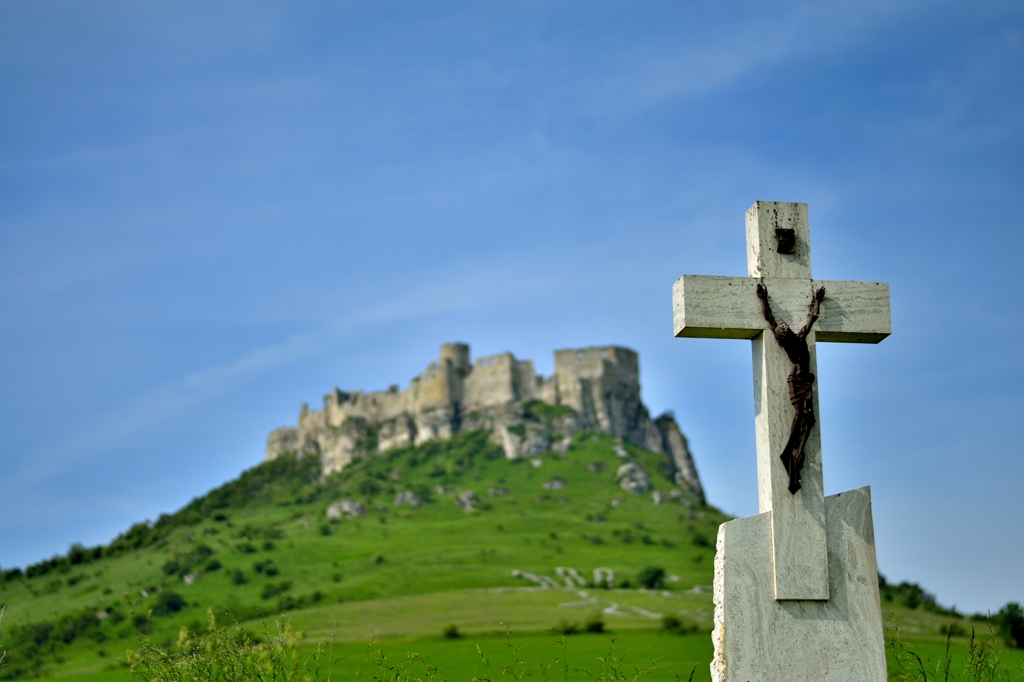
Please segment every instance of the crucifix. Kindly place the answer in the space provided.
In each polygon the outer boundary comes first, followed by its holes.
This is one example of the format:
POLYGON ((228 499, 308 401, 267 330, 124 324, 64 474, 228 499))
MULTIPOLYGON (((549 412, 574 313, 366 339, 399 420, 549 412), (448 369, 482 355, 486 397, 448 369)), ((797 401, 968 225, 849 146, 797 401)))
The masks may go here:
POLYGON ((759 515, 722 524, 719 531, 715 567, 715 656, 711 678, 724 681, 885 680, 886 675, 869 491, 868 487, 825 498, 823 491, 822 460, 816 381, 816 342, 878 343, 891 333, 888 284, 876 282, 825 281, 812 279, 807 206, 799 203, 757 202, 746 214, 748 277, 682 276, 673 287, 674 328, 676 337, 751 339, 753 356, 759 515))

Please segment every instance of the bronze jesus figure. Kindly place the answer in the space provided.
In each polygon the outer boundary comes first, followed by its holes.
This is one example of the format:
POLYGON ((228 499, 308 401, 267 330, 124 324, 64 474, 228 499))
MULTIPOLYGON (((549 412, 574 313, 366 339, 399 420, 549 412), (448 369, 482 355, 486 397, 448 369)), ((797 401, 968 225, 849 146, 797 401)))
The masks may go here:
POLYGON ((781 455, 781 459, 789 475, 789 490, 793 495, 801 488, 801 472, 804 462, 804 447, 816 420, 813 407, 813 386, 816 378, 810 371, 810 354, 806 337, 820 313, 820 305, 825 295, 824 286, 815 292, 806 324, 795 334, 786 323, 777 323, 771 310, 767 289, 759 283, 756 290, 762 305, 763 314, 778 344, 786 353, 794 366, 787 380, 791 402, 795 409, 789 439, 781 455))

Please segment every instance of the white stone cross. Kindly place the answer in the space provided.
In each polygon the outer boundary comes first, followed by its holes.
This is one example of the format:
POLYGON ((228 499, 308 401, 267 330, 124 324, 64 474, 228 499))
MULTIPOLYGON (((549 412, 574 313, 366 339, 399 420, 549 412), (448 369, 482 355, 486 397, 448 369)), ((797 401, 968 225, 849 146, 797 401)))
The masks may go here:
MULTIPOLYGON (((766 288, 774 318, 796 330, 804 326, 816 290, 826 289, 818 319, 807 336, 811 373, 816 373, 815 341, 878 343, 892 332, 887 283, 812 280, 810 246, 806 203, 757 202, 746 214, 748 277, 682 276, 673 287, 674 324, 676 337, 752 339, 753 353, 759 515, 723 524, 719 533, 715 583, 716 621, 716 659, 711 669, 715 680, 885 680, 885 665, 869 494, 867 487, 825 499, 823 491, 820 427, 815 423, 806 440, 800 490, 789 492, 789 473, 779 456, 789 440, 795 409, 790 400, 787 379, 794 365, 769 331, 756 290, 759 283, 766 288)), ((816 382, 813 393, 814 415, 819 415, 816 382)))

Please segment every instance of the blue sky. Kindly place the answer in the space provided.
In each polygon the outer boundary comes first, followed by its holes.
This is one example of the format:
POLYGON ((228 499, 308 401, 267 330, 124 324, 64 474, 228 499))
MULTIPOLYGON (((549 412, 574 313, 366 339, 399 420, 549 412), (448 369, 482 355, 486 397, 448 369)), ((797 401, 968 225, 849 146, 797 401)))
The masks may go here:
POLYGON ((757 199, 808 202, 816 277, 891 282, 894 335, 878 346, 819 346, 820 395, 827 493, 872 485, 880 569, 891 579, 913 579, 964 610, 988 610, 1024 596, 1024 461, 1019 431, 1024 409, 1022 189, 1024 185, 1024 11, 1019 3, 849 2, 137 3, 85 3, 7 0, 0 5, 0 458, 0 566, 25 565, 81 542, 104 543, 133 522, 172 510, 261 460, 266 434, 333 387, 373 389, 409 382, 448 340, 466 341, 477 355, 509 350, 550 373, 554 348, 620 343, 640 351, 644 399, 655 412, 672 409, 689 438, 711 501, 736 516, 757 512, 749 341, 672 339, 670 289, 681 273, 745 275, 743 213, 757 199))

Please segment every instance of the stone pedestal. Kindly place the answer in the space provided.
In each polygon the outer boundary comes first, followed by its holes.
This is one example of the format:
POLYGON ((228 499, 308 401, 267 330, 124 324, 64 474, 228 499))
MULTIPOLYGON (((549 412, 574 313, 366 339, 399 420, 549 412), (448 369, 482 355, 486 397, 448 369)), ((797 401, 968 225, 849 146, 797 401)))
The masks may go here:
POLYGON ((715 627, 713 634, 715 657, 711 667, 713 682, 885 682, 887 678, 869 487, 865 487, 825 498, 825 533, 828 555, 828 601, 776 601, 772 548, 772 511, 722 524, 718 533, 714 583, 715 627))

